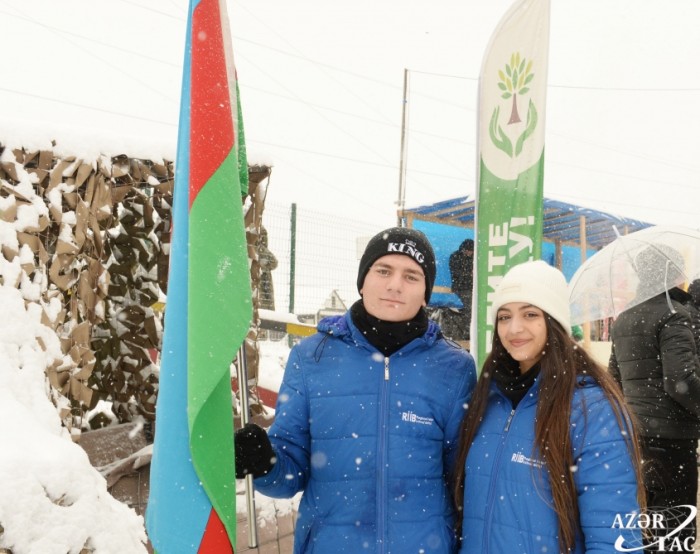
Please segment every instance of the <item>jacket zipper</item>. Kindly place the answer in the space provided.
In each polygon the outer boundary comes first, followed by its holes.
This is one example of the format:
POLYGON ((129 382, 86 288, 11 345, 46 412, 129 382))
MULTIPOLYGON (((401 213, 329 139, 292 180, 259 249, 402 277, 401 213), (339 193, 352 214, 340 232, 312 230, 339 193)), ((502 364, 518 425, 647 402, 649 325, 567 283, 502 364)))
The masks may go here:
POLYGON ((389 357, 384 357, 384 379, 382 383, 379 411, 381 420, 379 432, 379 441, 378 445, 379 451, 378 462, 381 466, 378 468, 377 491, 377 512, 378 516, 377 529, 378 551, 381 554, 386 551, 386 528, 385 524, 388 492, 386 484, 387 456, 388 446, 386 443, 387 439, 388 417, 389 413, 388 404, 389 378, 390 377, 389 366, 389 357))
POLYGON ((490 521, 492 514, 494 505, 493 500, 495 485, 501 465, 500 461, 502 456, 503 450, 505 446, 508 432, 510 428, 512 420, 515 414, 516 409, 512 408, 506 421, 501 440, 495 455, 493 465, 495 472, 491 478, 486 503, 487 511, 485 515, 484 522, 483 547, 486 554, 489 550, 489 537, 490 521))

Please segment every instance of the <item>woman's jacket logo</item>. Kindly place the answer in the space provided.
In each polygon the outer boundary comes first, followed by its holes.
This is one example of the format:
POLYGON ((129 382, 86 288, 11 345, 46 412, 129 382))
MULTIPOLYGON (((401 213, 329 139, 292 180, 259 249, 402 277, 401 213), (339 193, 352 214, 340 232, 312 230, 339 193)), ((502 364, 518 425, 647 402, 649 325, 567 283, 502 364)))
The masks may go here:
POLYGON ((694 552, 695 537, 681 532, 696 519, 697 507, 690 505, 681 505, 672 508, 662 509, 647 513, 637 513, 617 514, 611 527, 623 530, 639 531, 633 539, 623 534, 619 535, 614 545, 617 552, 641 552, 646 548, 655 547, 657 552, 694 552), (642 544, 641 535, 646 537, 647 544, 642 544))
POLYGON ((425 425, 432 425, 434 420, 430 417, 426 417, 420 416, 411 411, 406 411, 401 413, 401 420, 403 421, 425 425))

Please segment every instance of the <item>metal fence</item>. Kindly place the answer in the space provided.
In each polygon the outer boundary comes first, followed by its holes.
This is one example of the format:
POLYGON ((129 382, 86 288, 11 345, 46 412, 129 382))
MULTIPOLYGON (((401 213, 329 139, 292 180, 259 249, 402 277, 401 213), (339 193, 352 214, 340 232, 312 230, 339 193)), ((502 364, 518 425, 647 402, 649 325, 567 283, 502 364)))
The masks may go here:
POLYGON ((334 215, 307 210, 295 204, 286 206, 267 203, 263 215, 263 224, 268 234, 268 248, 278 264, 271 272, 274 294, 263 291, 262 305, 279 312, 291 312, 309 318, 328 311, 328 305, 339 300, 344 304, 336 306, 338 311, 343 311, 359 298, 356 286, 357 270, 359 259, 368 240, 382 229, 392 224, 385 222, 374 224, 341 218, 334 215))

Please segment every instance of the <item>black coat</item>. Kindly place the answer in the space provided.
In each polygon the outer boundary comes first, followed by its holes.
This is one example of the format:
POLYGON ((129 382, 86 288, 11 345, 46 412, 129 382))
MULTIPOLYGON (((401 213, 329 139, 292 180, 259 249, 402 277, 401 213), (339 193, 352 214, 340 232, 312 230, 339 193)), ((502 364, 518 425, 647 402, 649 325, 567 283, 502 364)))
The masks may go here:
POLYGON ((692 325, 692 329, 694 336, 699 356, 700 354, 700 307, 692 300, 690 300, 684 304, 690 316, 692 325))
POLYGON ((474 260, 472 254, 461 248, 451 254, 449 260, 449 267, 451 275, 451 287, 453 292, 461 297, 471 298, 473 283, 473 264, 474 260))
POLYGON ((648 437, 659 437, 669 439, 700 439, 700 363, 691 327, 690 316, 682 304, 688 294, 679 289, 672 289, 671 296, 675 313, 670 310, 665 292, 621 313, 612 328, 611 335, 613 344, 609 367, 611 375, 621 384, 625 397, 640 423, 640 435, 648 437))

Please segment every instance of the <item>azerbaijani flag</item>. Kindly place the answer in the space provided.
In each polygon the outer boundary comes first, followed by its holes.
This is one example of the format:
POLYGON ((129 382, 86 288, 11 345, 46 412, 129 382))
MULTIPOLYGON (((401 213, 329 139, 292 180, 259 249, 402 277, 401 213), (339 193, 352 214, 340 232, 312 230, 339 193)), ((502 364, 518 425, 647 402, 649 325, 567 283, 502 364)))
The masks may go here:
POLYGON ((476 329, 476 344, 471 345, 480 368, 490 348, 494 327, 489 317, 491 296, 504 274, 513 265, 541 257, 543 202, 545 115, 548 61, 550 0, 516 0, 501 20, 493 34, 483 60, 479 83, 478 137, 479 173, 477 178, 476 211, 477 236, 475 294, 476 318, 472 327, 476 329))
POLYGON ((191 0, 188 19, 174 190, 173 229, 154 445, 146 521, 149 538, 159 553, 233 553, 236 536, 236 491, 233 440, 233 422, 230 365, 248 330, 252 312, 247 250, 242 211, 239 152, 242 127, 225 0, 191 0))

